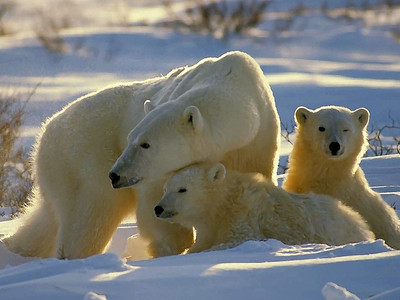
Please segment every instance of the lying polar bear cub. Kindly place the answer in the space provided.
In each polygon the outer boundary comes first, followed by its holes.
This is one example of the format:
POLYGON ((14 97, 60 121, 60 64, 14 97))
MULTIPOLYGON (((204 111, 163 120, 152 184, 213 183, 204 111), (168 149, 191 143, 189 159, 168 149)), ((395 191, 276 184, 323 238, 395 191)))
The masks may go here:
POLYGON ((276 186, 260 174, 256 173, 241 173, 232 170, 228 170, 220 163, 214 164, 198 164, 183 169, 171 177, 165 184, 163 197, 154 210, 157 217, 163 220, 196 229, 196 241, 188 252, 198 252, 212 248, 221 249, 234 247, 248 240, 260 240, 268 238, 278 239, 287 244, 316 243, 325 243, 331 245, 337 245, 374 239, 374 234, 369 230, 368 226, 358 213, 331 197, 313 194, 291 194, 276 186))

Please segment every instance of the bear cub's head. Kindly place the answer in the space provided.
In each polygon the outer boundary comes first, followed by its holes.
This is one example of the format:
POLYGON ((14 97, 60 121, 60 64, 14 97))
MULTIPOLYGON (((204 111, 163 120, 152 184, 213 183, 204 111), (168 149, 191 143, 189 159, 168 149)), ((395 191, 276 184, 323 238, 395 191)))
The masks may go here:
POLYGON ((315 110, 311 110, 305 107, 300 107, 296 109, 295 116, 297 127, 297 134, 303 142, 304 147, 311 149, 314 154, 324 155, 330 159, 335 160, 343 159, 350 156, 357 155, 364 151, 366 140, 366 129, 369 119, 369 111, 363 107, 353 111, 343 107, 333 106, 325 106, 315 110))
POLYGON ((193 227, 194 223, 199 215, 203 218, 208 215, 209 210, 213 205, 215 192, 221 189, 226 177, 226 171, 225 166, 220 163, 214 164, 208 164, 196 164, 180 170, 167 180, 164 186, 164 193, 162 198, 154 209, 156 217, 163 220, 174 223, 178 223, 189 228, 193 227))

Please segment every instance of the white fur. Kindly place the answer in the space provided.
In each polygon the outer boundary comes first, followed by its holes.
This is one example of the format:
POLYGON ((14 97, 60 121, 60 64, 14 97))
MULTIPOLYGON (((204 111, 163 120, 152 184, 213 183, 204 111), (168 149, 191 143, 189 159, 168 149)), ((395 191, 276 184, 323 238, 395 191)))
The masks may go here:
POLYGON ((130 84, 113 86, 85 96, 71 103, 53 116, 43 125, 32 156, 34 183, 34 192, 31 197, 32 205, 22 217, 22 226, 11 236, 3 240, 10 250, 25 256, 71 258, 78 258, 100 253, 104 250, 117 226, 127 216, 136 212, 136 194, 134 190, 116 190, 112 188, 108 175, 109 170, 127 144, 126 137, 130 131, 145 115, 143 107, 146 99, 150 98, 164 86, 172 77, 168 76, 130 84))
POLYGON ((335 197, 361 214, 377 237, 384 239, 389 246, 400 249, 400 222, 394 210, 382 199, 380 195, 371 189, 359 164, 368 144, 367 139, 366 127, 369 119, 369 113, 364 107, 353 111, 343 107, 329 106, 320 108, 314 111, 303 107, 297 109, 295 115, 297 126, 297 135, 289 161, 289 167, 288 174, 283 186, 288 191, 300 193, 313 192, 326 194, 335 197), (329 152, 329 144, 333 141, 339 142, 341 148, 337 156, 329 152), (325 128, 324 132, 319 131, 320 126, 325 128))
POLYGON ((215 165, 209 164, 195 165, 182 170, 174 175, 166 182, 164 195, 155 210, 160 219, 173 223, 177 223, 189 228, 196 228, 196 241, 188 252, 197 252, 209 249, 221 249, 235 246, 247 240, 260 240, 268 238, 278 239, 287 244, 316 243, 325 243, 331 245, 336 245, 373 239, 374 235, 359 214, 330 197, 311 193, 302 195, 298 194, 291 194, 276 186, 269 180, 260 174, 254 173, 241 173, 230 170, 226 171, 224 166, 219 163, 215 165))
POLYGON ((222 161, 230 168, 246 172, 259 172, 275 182, 278 152, 280 126, 273 95, 258 64, 249 56, 240 52, 231 52, 219 58, 205 59, 194 66, 183 70, 172 83, 150 99, 157 106, 133 129, 128 138, 129 144, 110 171, 121 177, 118 186, 134 186, 138 188, 140 201, 138 205, 137 220, 140 233, 144 238, 150 241, 149 251, 152 256, 159 256, 180 253, 193 242, 191 232, 181 226, 178 233, 168 227, 166 231, 166 223, 155 219, 153 210, 155 205, 162 196, 162 188, 167 174, 193 163, 203 161, 222 161))
POLYGON ((179 253, 193 243, 192 232, 180 226, 157 221, 153 216, 153 205, 161 198, 164 174, 194 161, 205 159, 224 159, 232 168, 259 171, 271 178, 275 175, 279 137, 279 122, 272 93, 258 65, 248 55, 234 51, 219 58, 205 59, 194 66, 179 68, 162 77, 126 85, 114 86, 78 99, 53 116, 44 124, 32 157, 33 163, 35 192, 32 196, 32 205, 24 216, 23 225, 10 237, 3 240, 10 250, 26 256, 77 258, 89 256, 103 251, 121 220, 129 214, 136 212, 141 232, 150 242, 151 255, 155 256, 179 253), (109 171, 125 148, 124 154, 119 158, 115 168, 125 176, 135 172, 146 177, 146 183, 135 189, 113 189, 108 178, 109 171), (151 155, 136 154, 141 140, 149 138, 151 155), (137 202, 137 194, 141 201, 137 202))

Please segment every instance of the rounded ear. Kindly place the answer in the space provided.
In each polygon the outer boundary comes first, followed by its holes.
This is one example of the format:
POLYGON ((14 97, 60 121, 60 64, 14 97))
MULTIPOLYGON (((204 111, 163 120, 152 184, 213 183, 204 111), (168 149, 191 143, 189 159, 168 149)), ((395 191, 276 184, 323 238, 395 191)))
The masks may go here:
POLYGON ((311 115, 313 112, 307 108, 302 106, 301 106, 297 108, 295 112, 295 119, 297 123, 301 125, 305 123, 307 119, 309 119, 311 115))
POLYGON ((354 117, 355 115, 356 121, 357 119, 360 123, 362 127, 364 127, 368 124, 369 120, 370 113, 369 112, 366 108, 360 108, 354 111, 353 112, 354 117))
POLYGON ((196 133, 201 133, 203 128, 203 118, 199 109, 195 106, 190 106, 185 109, 183 113, 183 117, 192 127, 196 133))
POLYGON ((212 182, 220 182, 224 180, 226 175, 226 170, 225 166, 221 163, 217 163, 210 168, 208 172, 208 179, 212 182))
POLYGON ((155 105, 152 104, 150 100, 146 100, 144 103, 144 110, 146 115, 152 110, 155 108, 155 105))

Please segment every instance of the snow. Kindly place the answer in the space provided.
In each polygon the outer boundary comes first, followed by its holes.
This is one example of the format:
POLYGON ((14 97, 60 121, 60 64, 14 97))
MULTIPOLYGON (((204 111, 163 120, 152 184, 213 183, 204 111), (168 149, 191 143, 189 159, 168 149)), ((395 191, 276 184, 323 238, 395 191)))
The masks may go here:
POLYGON ((245 297, 252 299, 319 299, 323 293, 326 299, 335 299, 343 291, 339 286, 362 298, 378 294, 384 291, 394 290, 399 284, 397 276, 400 259, 400 252, 389 249, 380 239, 374 242, 354 244, 337 247, 318 245, 287 246, 276 240, 260 241, 249 241, 234 249, 130 262, 126 262, 114 254, 107 253, 84 259, 68 261, 53 259, 37 260, 14 267, 9 267, 0 272, 0 291, 3 299, 25 299, 29 290, 30 299, 81 299, 90 292, 105 296, 109 299, 124 299, 128 297, 135 299, 154 299, 160 297, 167 299, 203 299, 207 297, 213 299, 241 299, 245 297))
MULTIPOLYGON (((250 35, 223 40, 204 35, 178 33, 158 26, 168 16, 159 1, 135 1, 135 8, 126 0, 118 0, 115 5, 100 5, 100 1, 93 0, 47 1, 17 1, 13 14, 4 19, 18 34, 0 37, 0 90, 18 91, 23 96, 27 95, 39 84, 27 107, 27 115, 21 138, 23 145, 29 150, 40 125, 43 121, 75 98, 110 84, 144 79, 166 73, 175 67, 194 63, 205 57, 218 56, 229 50, 242 50, 253 56, 261 66, 274 92, 278 111, 283 124, 292 123, 294 110, 301 105, 311 108, 329 104, 346 106, 353 109, 363 106, 371 111, 371 124, 382 126, 389 123, 388 114, 397 122, 400 118, 400 44, 390 35, 390 28, 399 22, 400 9, 396 7, 389 17, 368 13, 364 22, 333 21, 324 17, 315 9, 307 15, 298 19, 287 34, 288 38, 264 38, 270 36, 271 21, 264 22, 250 35), (54 10, 55 7, 63 7, 54 16, 58 18, 66 16, 72 10, 76 11, 76 18, 70 18, 71 27, 61 32, 68 49, 65 54, 50 54, 39 43, 31 30, 38 21, 36 11, 54 10), (152 26, 142 26, 145 21, 152 26), (122 21, 132 26, 123 26, 122 21)), ((391 249, 381 240, 333 247, 314 244, 289 246, 275 240, 247 242, 233 249, 149 259, 145 252, 145 243, 140 239, 134 220, 126 220, 116 231, 107 253, 79 260, 67 260, 26 258, 10 252, 0 244, 0 299, 234 299, 400 299, 400 251, 391 249)), ((400 212, 400 156, 394 155, 364 158, 361 164, 372 188, 400 212)), ((0 237, 10 233, 18 226, 18 221, 9 219, 6 209, 3 217, 0 211, 0 237)), ((295 7, 297 1, 273 1, 270 9, 283 15, 282 10, 295 7)), ((283 162, 291 149, 290 144, 284 142, 281 153, 283 162)), ((173 7, 176 12, 185 7, 185 1, 175 1, 173 7)), ((324 1, 313 0, 305 3, 315 8, 320 7, 324 1)), ((334 6, 339 7, 347 1, 336 1, 334 6)), ((398 137, 400 133, 393 130, 392 134, 398 137)))
POLYGON ((326 300, 342 300, 347 299, 352 300, 356 300, 360 299, 360 298, 349 292, 346 289, 339 286, 331 282, 330 282, 326 284, 322 290, 322 293, 326 300))

